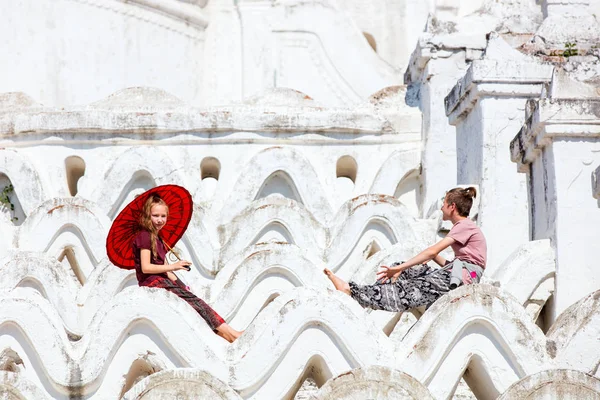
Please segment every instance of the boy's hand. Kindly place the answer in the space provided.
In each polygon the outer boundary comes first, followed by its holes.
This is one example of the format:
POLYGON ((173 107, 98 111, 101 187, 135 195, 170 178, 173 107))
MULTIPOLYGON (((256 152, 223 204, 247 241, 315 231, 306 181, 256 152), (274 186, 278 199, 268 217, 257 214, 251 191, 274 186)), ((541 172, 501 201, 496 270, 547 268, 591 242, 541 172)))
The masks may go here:
POLYGON ((384 283, 389 279, 391 279, 393 283, 394 282, 395 282, 401 272, 396 270, 392 267, 385 266, 381 266, 376 275, 376 280, 380 282, 380 283, 384 283))

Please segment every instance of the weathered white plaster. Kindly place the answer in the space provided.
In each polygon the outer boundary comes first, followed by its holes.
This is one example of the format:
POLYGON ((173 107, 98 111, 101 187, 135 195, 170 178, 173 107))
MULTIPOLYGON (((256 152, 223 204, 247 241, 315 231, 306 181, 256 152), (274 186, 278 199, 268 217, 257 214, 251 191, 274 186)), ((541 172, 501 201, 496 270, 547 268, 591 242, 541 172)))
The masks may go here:
POLYGON ((488 268, 481 282, 501 287, 516 298, 529 312, 533 320, 537 319, 542 308, 554 291, 554 282, 556 263, 554 251, 549 239, 528 242, 518 248, 506 258, 504 262, 496 268, 488 268))
MULTIPOLYGON (((496 29, 500 32, 516 33, 514 47, 521 44, 526 33, 534 33, 541 20, 541 12, 530 1, 485 1, 479 10, 456 21, 432 19, 428 24, 426 31, 420 38, 410 60, 405 76, 405 83, 409 85, 417 99, 412 101, 423 111, 423 154, 422 169, 423 191, 421 207, 421 216, 427 216, 430 212, 430 207, 437 195, 439 186, 450 187, 457 183, 465 183, 457 179, 459 172, 457 165, 457 148, 461 147, 461 143, 457 142, 454 129, 443 116, 445 109, 440 100, 448 94, 456 80, 463 76, 471 61, 480 58, 487 45, 486 36, 491 30, 496 29)), ((476 179, 468 183, 477 183, 476 179)))
POLYGON ((78 260, 82 276, 87 276, 99 261, 106 253, 103 241, 110 225, 109 220, 91 203, 82 199, 71 198, 63 199, 56 198, 42 204, 34 211, 17 232, 13 242, 14 247, 23 250, 48 252, 51 256, 59 257, 60 252, 67 248, 73 249, 78 260))
POLYGON ((600 167, 598 167, 592 174, 592 185, 593 195, 596 199, 600 200, 600 167))
MULTIPOLYGON (((108 394, 105 390, 121 390, 92 384, 92 377, 100 373, 100 366, 106 364, 110 348, 117 350, 113 362, 125 367, 135 361, 149 338, 160 346, 151 348, 167 368, 196 366, 199 361, 202 368, 242 393, 254 393, 250 397, 281 396, 294 386, 295 378, 304 373, 306 361, 312 359, 310 354, 323 354, 314 362, 326 368, 324 380, 349 368, 380 363, 407 371, 427 371, 438 379, 448 380, 448 371, 460 371, 456 363, 474 353, 492 356, 486 343, 490 340, 511 353, 520 363, 516 371, 517 376, 523 376, 538 365, 536 360, 541 356, 540 365, 547 366, 543 334, 532 323, 520 305, 491 287, 483 286, 462 288, 443 298, 430 309, 404 339, 396 345, 397 357, 394 364, 389 357, 394 346, 368 319, 367 314, 350 298, 338 292, 325 292, 308 289, 292 289, 278 297, 258 314, 240 341, 230 348, 209 332, 208 328, 187 305, 163 290, 129 289, 110 298, 98 311, 78 342, 71 344, 60 333, 60 320, 53 306, 29 288, 15 289, 2 303, 7 306, 12 300, 11 313, 3 316, 19 325, 29 339, 19 342, 26 347, 29 340, 39 353, 42 360, 58 360, 44 343, 53 339, 55 351, 62 351, 79 366, 81 393, 95 394, 101 398, 108 394), (425 348, 414 353, 406 349, 420 349, 419 343, 435 343, 434 337, 444 338, 436 354, 447 346, 443 342, 455 343, 451 354, 440 359, 425 348), (285 354, 283 361, 265 383, 260 384, 263 369, 285 354), (33 335, 31 324, 48 332, 57 332, 48 336, 33 335), (338 350, 343 353, 350 364, 339 364, 342 360, 335 361, 338 350), (154 328, 167 342, 152 340, 154 328), (222 364, 230 362, 234 369, 229 376, 222 364), (129 332, 127 341, 118 340, 123 330, 129 332), (456 325, 448 325, 445 315, 452 315, 456 325), (426 364, 439 365, 434 368, 414 363, 420 359, 426 364), (481 322, 472 321, 471 315, 482 315, 481 322), (332 339, 341 336, 347 348, 332 339), (349 330, 341 327, 349 325, 364 328, 349 330), (463 342, 468 345, 469 351, 462 353, 463 342), (266 346, 272 351, 259 353, 266 346), (501 330, 500 342, 495 330, 501 330), (496 301, 502 302, 503 306, 494 305, 496 301), (472 306, 480 310, 473 314, 472 306), (126 321, 139 321, 132 325, 126 321), (288 379, 277 377, 280 373, 288 379)), ((513 369, 502 367, 504 354, 487 360, 495 368, 494 383, 501 386, 502 379, 515 380, 513 369)), ((52 385, 65 386, 65 376, 69 374, 67 365, 45 363, 52 385)), ((442 390, 437 384, 431 383, 430 390, 442 390)), ((452 377, 444 391, 453 388, 452 377)), ((25 362, 26 367, 35 361, 28 358, 25 362)), ((581 315, 581 310, 574 310, 572 315, 581 315)), ((105 381, 112 372, 112 368, 106 372, 105 381)), ((76 383, 70 378, 70 388, 76 383)), ((585 326, 581 326, 581 332, 586 332, 585 326)), ((51 395, 54 389, 46 387, 51 395)), ((326 277, 319 275, 324 283, 326 277)))
POLYGON ((420 216, 426 216, 430 206, 440 194, 439 187, 450 187, 456 183, 456 145, 453 137, 454 129, 442 115, 443 107, 441 99, 450 89, 450 83, 455 81, 466 67, 465 53, 453 49, 437 52, 437 45, 422 38, 412 55, 410 64, 405 76, 405 83, 409 85, 409 89, 418 100, 414 100, 414 105, 419 107, 424 116, 422 132, 423 136, 421 169, 421 180, 423 187, 419 206, 420 216), (435 165, 444 165, 444 168, 436 168, 435 165))
POLYGON ((578 371, 563 369, 543 371, 527 377, 516 383, 507 390, 499 399, 503 400, 508 399, 524 398, 533 399, 552 399, 556 398, 567 399, 592 399, 600 397, 600 379, 578 371))
MULTIPOLYGON (((251 133, 234 132, 223 135, 237 137, 217 158, 222 161, 217 185, 225 181, 224 194, 214 193, 210 200, 197 189, 195 216, 180 246, 194 261, 194 270, 182 278, 234 326, 247 331, 229 350, 187 306, 170 294, 137 288, 131 272, 115 269, 106 260, 101 238, 123 204, 148 185, 180 179, 180 183, 200 180, 200 163, 209 153, 196 155, 183 147, 202 143, 217 144, 209 134, 171 133, 161 128, 149 135, 139 127, 127 132, 125 124, 108 121, 86 128, 96 144, 85 149, 86 170, 76 197, 44 201, 14 234, 19 251, 6 256, 4 271, 29 265, 3 285, 4 297, 37 304, 19 313, 49 320, 47 330, 58 332, 52 341, 72 357, 66 365, 53 367, 45 377, 27 368, 27 377, 53 398, 64 392, 81 393, 97 398, 113 397, 130 388, 137 375, 197 366, 194 360, 203 360, 203 368, 246 398, 292 397, 308 374, 322 384, 335 375, 360 366, 379 364, 402 369, 426 384, 431 392, 450 396, 468 364, 471 388, 477 392, 478 382, 488 382, 473 370, 492 375, 493 393, 502 393, 508 386, 538 368, 535 360, 546 357, 535 346, 545 347, 542 333, 532 320, 547 298, 537 288, 550 275, 551 261, 543 246, 532 247, 531 256, 517 256, 505 263, 506 271, 516 271, 532 256, 537 261, 526 283, 515 273, 499 274, 493 282, 520 297, 508 306, 488 306, 485 299, 462 312, 451 308, 464 294, 453 294, 449 304, 428 310, 406 337, 411 322, 392 316, 366 312, 343 293, 324 294, 323 289, 331 285, 320 271, 327 265, 345 278, 370 283, 378 266, 409 257, 435 240, 439 219, 422 220, 390 194, 398 196, 398 187, 419 161, 412 139, 391 140, 386 151, 364 159, 362 150, 353 152, 359 169, 356 180, 359 193, 378 187, 389 194, 363 194, 350 199, 331 200, 327 183, 315 184, 296 164, 320 178, 326 159, 305 151, 299 138, 279 148, 251 133), (89 258, 90 268, 81 282, 67 262, 59 263, 48 253, 28 253, 22 251, 43 251, 49 243, 70 244, 53 239, 44 232, 59 232, 66 225, 78 228, 79 247, 91 246, 86 254, 74 252, 76 260, 89 258), (249 184, 228 167, 226 153, 244 136, 256 139, 255 153, 239 158, 248 169, 279 162, 249 184), (409 353, 399 364, 390 360, 393 349, 416 348, 442 331, 440 325, 428 328, 430 319, 440 322, 456 343, 433 340, 436 349, 453 349, 447 357, 427 358, 426 365, 409 353), (519 316, 519 326, 528 326, 530 338, 521 340, 505 315, 519 316), (515 370, 502 352, 516 352, 525 362, 515 370), (235 204, 236 181, 250 193, 240 206, 235 204), (488 323, 464 323, 480 313, 492 313, 482 321, 495 321, 491 330, 488 323), (291 178, 275 181, 271 177, 278 171, 298 171, 291 178), (474 344, 487 362, 483 363, 464 349, 474 344), (511 332, 505 342, 495 342, 495 329, 511 332), (124 144, 115 151, 110 132, 117 132, 124 144), (93 160, 109 150, 115 152, 103 162, 93 160), (527 312, 522 306, 538 301, 536 310, 527 312), (34 308, 45 310, 46 317, 26 311, 34 308), (150 352, 157 356, 151 363, 141 356, 150 352), (512 307, 511 312, 500 317, 496 310, 512 307), (518 347, 525 342, 534 343, 534 350, 518 347), (366 331, 348 330, 348 325, 365 327, 366 331), (78 375, 72 375, 69 365, 77 365, 78 375), (207 365, 205 353, 209 348, 212 355, 207 365), (172 312, 177 309, 172 319, 160 318, 172 312), (182 326, 181 318, 194 329, 182 326), (428 371, 424 377, 414 371, 428 371), (117 339, 127 332, 127 340, 117 339), (115 348, 113 358, 105 358, 115 348), (181 338, 182 329, 190 331, 181 338), (232 375, 226 372, 235 365, 232 375)), ((367 120, 351 130, 334 125, 313 137, 324 147, 332 139, 349 142, 347 148, 361 146, 366 150, 399 136, 380 115, 382 135, 372 131, 367 120), (353 135, 362 135, 364 141, 351 144, 353 135)), ((156 92, 141 90, 139 100, 116 95, 121 108, 96 103, 80 113, 94 115, 99 106, 125 121, 143 112, 166 116, 174 107, 186 110, 178 101, 158 92, 160 102, 152 108, 143 106, 144 99, 156 92)), ((28 149, 44 133, 24 132, 4 137, 5 146, 22 143, 18 151, 40 158, 45 148, 28 149)), ((66 126, 60 140, 84 144, 74 119, 70 128, 66 126)), ((33 342, 44 364, 61 358, 47 349, 47 342, 33 342)), ((27 340, 10 341, 5 341, 29 365, 27 340)), ((55 152, 66 151, 49 170, 65 168, 59 163, 70 153, 57 141, 52 145, 55 152)), ((27 110, 11 114, 7 121, 23 120, 29 116, 27 110)), ((275 107, 278 118, 294 108, 293 96, 285 111, 275 107)), ((301 121, 287 127, 290 136, 303 127, 301 121)), ((247 109, 265 107, 258 98, 247 109)), ((62 110, 45 110, 59 120, 62 110)), ((272 133, 270 141, 283 140, 280 133, 272 133)), ((365 115, 384 111, 380 105, 365 115)), ((329 161, 330 176, 335 170, 335 162, 329 161)), ((273 128, 261 121, 267 135, 273 128)), ((213 111, 205 116, 211 118, 223 111, 213 111)), ((208 129, 204 122, 194 129, 208 129)), ((51 179, 42 173, 40 180, 51 179)), ((348 154, 344 148, 336 154, 348 154)))
POLYGON ((562 48, 567 43, 574 42, 579 48, 588 47, 600 41, 600 24, 594 14, 590 12, 590 4, 594 2, 587 0, 544 0, 543 5, 544 17, 544 21, 537 31, 536 35, 546 48, 562 48))
POLYGON ((543 64, 514 50, 497 34, 491 33, 483 59, 473 61, 466 74, 449 93, 445 100, 447 113, 451 124, 456 126, 458 184, 477 183, 480 188, 480 208, 477 223, 485 233, 488 242, 496 244, 488 248, 488 264, 494 268, 506 258, 507 254, 530 239, 528 221, 526 177, 511 169, 508 144, 525 119, 523 111, 526 99, 538 97, 552 78, 552 66, 543 64))
POLYGON ((2 81, 0 92, 26 91, 44 104, 61 105, 86 103, 103 97, 121 88, 131 86, 159 86, 196 103, 203 98, 201 82, 198 78, 204 69, 203 57, 205 38, 204 30, 209 18, 200 7, 174 0, 141 0, 128 2, 113 0, 48 0, 13 3, 5 9, 2 18, 1 31, 3 54, 16 62, 2 63, 0 70, 2 75, 14 78, 2 81), (77 34, 85 29, 86 35, 77 34))
POLYGON ((600 288, 597 269, 593 261, 594 249, 582 239, 582 232, 597 232, 598 220, 598 204, 593 195, 590 180, 596 166, 600 161, 598 150, 600 145, 600 120, 598 116, 598 99, 573 100, 562 99, 577 96, 574 92, 554 91, 555 97, 532 101, 528 104, 526 123, 511 144, 512 159, 519 165, 519 170, 527 173, 530 188, 531 232, 533 239, 549 238, 556 250, 557 263, 555 301, 555 317, 583 296, 600 288))
POLYGON ((413 376, 426 384, 435 398, 446 398, 451 395, 456 384, 467 366, 475 378, 469 383, 475 394, 484 398, 493 398, 502 393, 517 379, 548 368, 551 362, 543 344, 545 339, 543 334, 513 297, 487 285, 477 285, 460 287, 437 301, 421 318, 404 338, 396 351, 396 364, 399 369, 413 376), (493 384, 478 388, 477 382, 483 382, 482 375, 487 375, 493 384), (444 315, 453 315, 445 319, 444 315))
POLYGON ((19 184, 12 185, 18 200, 14 201, 20 206, 16 211, 17 216, 21 216, 19 225, 26 219, 22 217, 29 215, 35 207, 36 207, 45 199, 43 187, 36 169, 28 159, 16 150, 10 149, 2 149, 0 152, 0 164, 1 168, 0 172, 8 177, 11 181, 19 182, 19 184), (18 214, 24 214, 23 216, 18 214))
POLYGON ((121 88, 133 86, 154 86, 163 88, 193 104, 202 105, 229 104, 261 93, 273 87, 294 87, 329 105, 348 105, 357 103, 379 89, 400 83, 400 74, 377 56, 349 17, 338 9, 337 3, 328 1, 271 3, 249 1, 232 3, 212 2, 207 5, 171 0, 62 0, 39 3, 29 1, 11 5, 3 15, 2 36, 8 38, 2 46, 7 57, 14 59, 16 63, 4 63, 0 73, 14 78, 0 85, 0 92, 25 91, 32 94, 44 104, 60 106, 86 103, 103 97, 121 88), (75 33, 85 28, 86 36, 75 33), (46 49, 60 49, 54 53, 46 49))
POLYGON ((469 15, 482 7, 486 2, 482 0, 457 1, 447 0, 427 1, 405 0, 407 1, 389 0, 376 3, 365 2, 357 0, 350 0, 343 3, 344 10, 351 15, 353 20, 364 35, 371 47, 375 47, 376 53, 391 65, 400 71, 404 71, 408 64, 410 55, 418 41, 419 37, 432 18, 451 21, 455 23, 460 21, 462 17, 469 15))
POLYGON ((556 321, 548 332, 548 349, 555 358, 558 366, 569 369, 575 369, 598 377, 598 365, 600 365, 600 355, 592 351, 581 352, 577 349, 589 348, 598 337, 598 312, 600 292, 596 291, 590 294, 568 308, 556 321))
POLYGON ((186 398, 287 399, 325 396, 378 397, 391 390, 420 398, 494 399, 562 393, 579 398, 597 394, 598 276, 591 263, 597 230, 600 166, 598 142, 599 54, 594 44, 596 22, 589 17, 598 6, 587 0, 537 3, 529 0, 449 1, 386 0, 380 4, 328 1, 62 0, 10 4, 0 18, 4 40, 2 72, 0 103, 0 188, 13 183, 14 215, 5 208, 0 215, 0 395, 10 398, 186 398), (326 266, 346 280, 372 284, 378 267, 407 259, 442 238, 450 226, 441 222, 440 197, 458 183, 478 186, 480 194, 470 216, 484 228, 491 256, 481 284, 457 288, 429 307, 401 313, 365 310, 333 287, 322 271, 326 266), (164 182, 184 185, 194 197, 194 216, 178 247, 193 269, 177 275, 244 335, 232 345, 217 337, 187 304, 165 290, 138 288, 134 272, 115 268, 106 257, 104 243, 110 224, 124 205, 144 190, 164 182), (579 55, 565 55, 563 39, 573 32, 579 55), (509 155, 519 163, 520 176, 508 165, 509 155), (407 87, 397 85, 405 65, 407 87))
POLYGON ((231 388, 210 374, 204 371, 196 369, 180 369, 161 372, 151 375, 138 384, 131 390, 127 392, 123 398, 125 400, 130 400, 153 399, 158 400, 163 399, 165 400, 172 399, 174 395, 179 400, 208 398, 212 399, 233 400, 241 400, 242 398, 231 388))
POLYGON ((1 371, 0 374, 0 394, 7 399, 11 400, 30 399, 50 400, 52 398, 34 384, 21 376, 16 372, 1 371))
POLYGON ((352 370, 330 380, 320 388, 319 392, 312 398, 315 400, 325 400, 344 399, 344 400, 373 398, 371 399, 384 398, 423 399, 430 400, 434 400, 428 389, 415 379, 409 375, 389 368, 378 366, 370 366, 372 367, 359 368, 352 370))

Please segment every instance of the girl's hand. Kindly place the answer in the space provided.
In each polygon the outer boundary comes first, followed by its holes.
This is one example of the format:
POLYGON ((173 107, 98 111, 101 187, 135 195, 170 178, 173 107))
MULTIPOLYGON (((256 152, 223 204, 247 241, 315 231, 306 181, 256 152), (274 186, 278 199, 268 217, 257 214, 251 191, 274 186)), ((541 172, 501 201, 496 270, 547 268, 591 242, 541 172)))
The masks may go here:
POLYGON ((385 266, 381 266, 376 275, 377 276, 377 280, 381 283, 385 283, 388 279, 391 279, 393 283, 394 283, 400 274, 402 272, 394 270, 392 267, 385 266))
POLYGON ((183 260, 181 260, 173 264, 171 264, 173 269, 173 271, 182 270, 190 271, 191 262, 189 261, 183 260))

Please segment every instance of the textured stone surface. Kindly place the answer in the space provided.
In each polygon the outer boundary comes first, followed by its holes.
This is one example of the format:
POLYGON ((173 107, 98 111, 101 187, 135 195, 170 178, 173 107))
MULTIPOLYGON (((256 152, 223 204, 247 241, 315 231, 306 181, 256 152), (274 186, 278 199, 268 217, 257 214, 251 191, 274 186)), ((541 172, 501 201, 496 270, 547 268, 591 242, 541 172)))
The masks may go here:
POLYGON ((433 398, 425 386, 410 376, 395 370, 383 367, 371 366, 350 371, 328 381, 312 399, 318 400, 331 400, 338 399, 342 400, 363 399, 382 399, 386 398, 421 399, 433 400, 433 398))
POLYGON ((519 398, 523 398, 539 400, 546 399, 556 399, 556 398, 573 400, 578 399, 600 399, 600 380, 591 375, 585 374, 579 371, 569 370, 553 370, 549 371, 543 371, 538 374, 530 376, 516 383, 498 399, 505 400, 519 398))
POLYGON ((557 249, 557 272, 554 319, 564 310, 583 296, 600 288, 598 274, 593 261, 594 250, 580 239, 582 233, 595 231, 600 220, 597 213, 598 204, 590 187, 590 181, 600 160, 598 153, 600 142, 600 96, 594 96, 597 89, 577 82, 566 82, 564 76, 558 74, 554 76, 558 87, 550 92, 556 96, 528 102, 526 122, 521 130, 511 143, 512 159, 518 164, 521 171, 528 173, 531 197, 531 231, 534 239, 552 239, 557 249), (582 99, 574 99, 578 93, 582 93, 582 99), (579 278, 586 275, 585 281, 579 278))
POLYGON ((490 33, 484 58, 473 61, 465 75, 454 87, 445 99, 446 111, 452 124, 456 126, 457 160, 457 179, 459 184, 475 183, 479 185, 480 201, 478 222, 489 241, 496 244, 488 249, 488 264, 495 269, 511 251, 529 241, 526 177, 513 169, 507 151, 510 142, 526 118, 523 111, 527 98, 538 98, 552 77, 553 66, 544 64, 515 50, 496 33, 490 33))
POLYGON ((600 185, 599 99, 600 55, 594 41, 598 5, 585 0, 548 0, 542 4, 527 0, 334 2, 330 1, 81 0, 25 1, 4 6, 0 27, 2 51, 0 94, 0 189, 7 188, 0 215, 0 397, 35 399, 164 399, 439 398, 587 398, 598 398, 599 277, 595 261, 600 185), (481 284, 458 287, 430 306, 404 313, 364 310, 353 299, 335 290, 322 271, 326 266, 345 280, 372 284, 378 267, 409 258, 442 238, 451 226, 441 220, 440 201, 446 190, 458 184, 477 186, 479 194, 470 216, 487 234, 490 258, 481 284), (232 345, 217 336, 185 302, 163 290, 138 287, 134 272, 116 268, 106 259, 105 238, 113 219, 128 202, 147 189, 165 183, 184 185, 193 194, 194 215, 178 247, 194 267, 178 276, 244 335, 232 345), (571 55, 560 41, 576 41, 571 55))

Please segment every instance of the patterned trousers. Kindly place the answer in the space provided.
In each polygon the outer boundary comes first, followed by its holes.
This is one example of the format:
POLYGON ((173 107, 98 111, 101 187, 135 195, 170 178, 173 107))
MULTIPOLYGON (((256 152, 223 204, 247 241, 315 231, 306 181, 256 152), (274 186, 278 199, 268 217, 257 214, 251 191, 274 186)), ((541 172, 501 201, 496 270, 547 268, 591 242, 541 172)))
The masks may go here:
POLYGON ((372 285, 359 285, 354 282, 349 282, 351 295, 362 307, 395 312, 401 312, 425 305, 429 306, 450 290, 449 286, 451 275, 450 271, 431 268, 426 265, 419 265, 403 271, 395 282, 382 284, 378 282, 372 285))
POLYGON ((152 278, 144 281, 142 286, 165 289, 176 295, 187 302, 207 323, 213 331, 226 321, 206 303, 192 293, 182 284, 180 280, 173 282, 171 279, 160 276, 153 276, 152 278))

